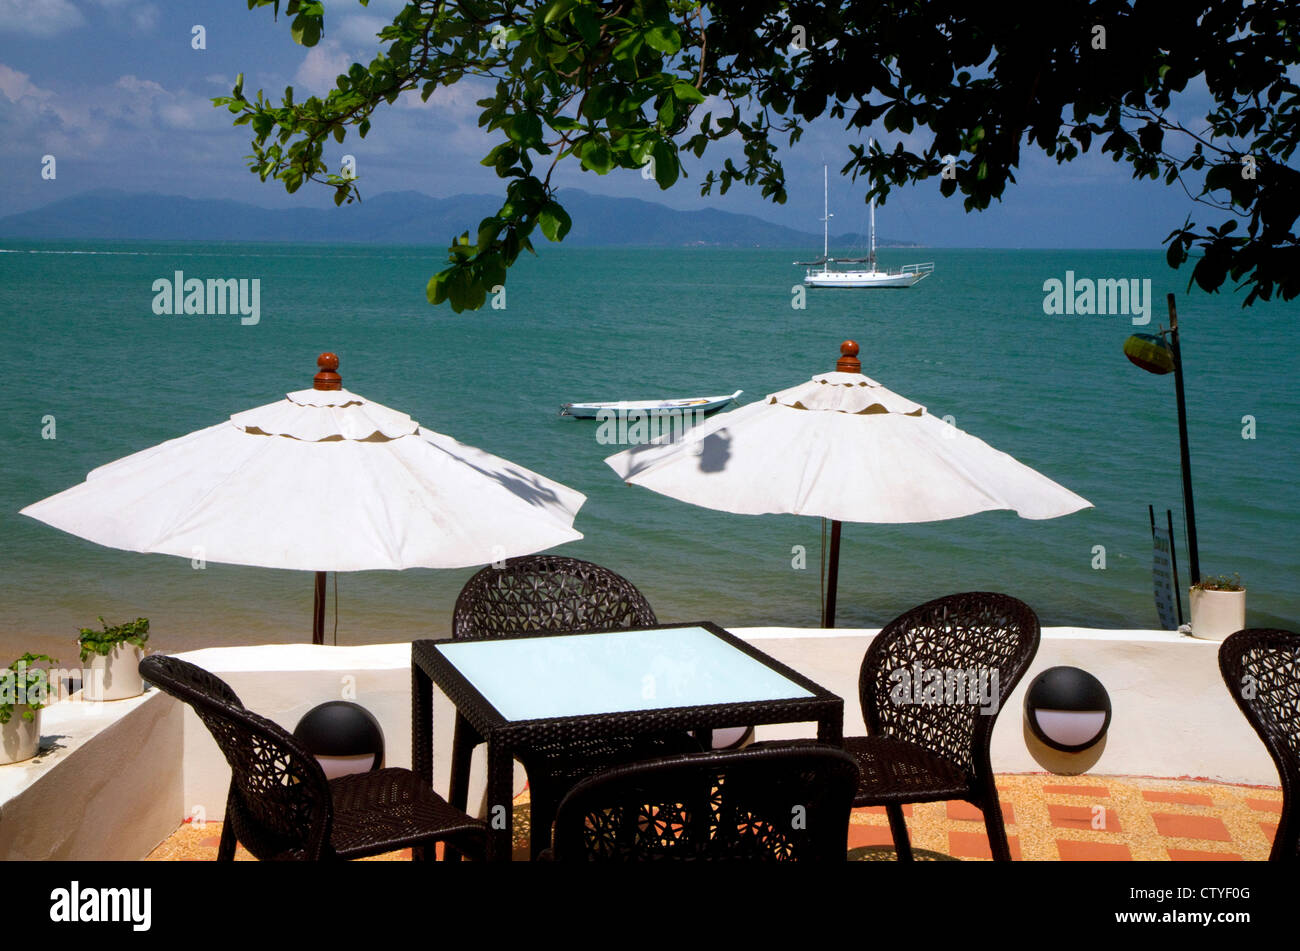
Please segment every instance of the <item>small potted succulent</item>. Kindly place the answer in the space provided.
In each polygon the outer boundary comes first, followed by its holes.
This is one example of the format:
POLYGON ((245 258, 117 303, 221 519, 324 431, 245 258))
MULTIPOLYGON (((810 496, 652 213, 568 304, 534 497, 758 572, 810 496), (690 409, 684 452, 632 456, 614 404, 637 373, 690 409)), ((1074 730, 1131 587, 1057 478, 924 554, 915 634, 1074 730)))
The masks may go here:
POLYGON ((8 668, 0 669, 0 766, 24 761, 36 755, 39 748, 40 730, 40 712, 49 697, 49 676, 46 670, 32 665, 39 662, 57 663, 53 658, 28 652, 15 660, 8 668))
POLYGON ((1204 578, 1190 589, 1191 630, 1194 637, 1218 641, 1222 641, 1229 635, 1245 627, 1246 590, 1238 574, 1231 577, 1221 575, 1204 578))
POLYGON ((138 669, 148 637, 149 620, 144 618, 110 627, 101 616, 102 631, 86 628, 81 629, 77 639, 81 649, 80 658, 83 668, 83 701, 106 701, 126 699, 138 696, 143 693, 143 680, 138 669))

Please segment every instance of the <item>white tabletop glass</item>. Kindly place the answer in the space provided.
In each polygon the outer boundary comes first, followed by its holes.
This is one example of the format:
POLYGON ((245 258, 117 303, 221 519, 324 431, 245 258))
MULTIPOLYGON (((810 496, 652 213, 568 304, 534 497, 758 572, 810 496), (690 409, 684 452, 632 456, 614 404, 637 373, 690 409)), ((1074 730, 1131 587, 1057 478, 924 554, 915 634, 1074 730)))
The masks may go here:
POLYGON ((814 697, 812 693, 702 627, 677 628, 495 640, 438 643, 436 648, 504 718, 513 721, 566 717, 645 710, 814 697))

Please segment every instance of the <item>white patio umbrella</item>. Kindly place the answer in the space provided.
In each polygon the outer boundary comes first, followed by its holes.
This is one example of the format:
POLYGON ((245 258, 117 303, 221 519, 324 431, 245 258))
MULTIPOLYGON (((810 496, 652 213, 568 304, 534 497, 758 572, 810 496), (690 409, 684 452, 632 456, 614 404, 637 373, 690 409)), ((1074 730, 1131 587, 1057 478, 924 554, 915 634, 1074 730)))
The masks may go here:
POLYGON ((831 545, 823 626, 834 627, 841 522, 907 523, 943 520, 995 509, 1009 509, 1028 519, 1054 518, 1091 506, 1090 502, 977 438, 929 414, 924 407, 893 392, 861 373, 857 343, 845 340, 836 370, 701 423, 673 442, 665 438, 620 452, 605 460, 625 481, 698 506, 741 514, 791 513, 832 519, 831 545))
POLYGON ((518 465, 425 428, 406 415, 343 389, 336 355, 320 356, 314 388, 289 393, 283 400, 236 414, 225 421, 91 470, 83 483, 21 509, 21 513, 102 545, 132 551, 162 553, 214 562, 317 572, 312 641, 323 643, 325 571, 467 567, 531 553, 584 537, 571 526, 586 496, 518 465))

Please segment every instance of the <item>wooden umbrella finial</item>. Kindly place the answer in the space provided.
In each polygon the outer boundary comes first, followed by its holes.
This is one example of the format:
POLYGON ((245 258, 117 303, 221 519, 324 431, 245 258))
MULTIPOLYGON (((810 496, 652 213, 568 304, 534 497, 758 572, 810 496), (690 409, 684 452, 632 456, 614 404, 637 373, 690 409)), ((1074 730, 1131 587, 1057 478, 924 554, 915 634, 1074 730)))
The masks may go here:
POLYGON ((857 357, 859 350, 859 346, 854 340, 845 340, 841 346, 841 356, 836 365, 837 372, 861 373, 861 365, 857 357))
POLYGON ((317 390, 342 390, 342 377, 337 371, 339 364, 339 359, 337 355, 331 352, 325 352, 318 357, 317 364, 320 370, 314 377, 313 388, 317 390))

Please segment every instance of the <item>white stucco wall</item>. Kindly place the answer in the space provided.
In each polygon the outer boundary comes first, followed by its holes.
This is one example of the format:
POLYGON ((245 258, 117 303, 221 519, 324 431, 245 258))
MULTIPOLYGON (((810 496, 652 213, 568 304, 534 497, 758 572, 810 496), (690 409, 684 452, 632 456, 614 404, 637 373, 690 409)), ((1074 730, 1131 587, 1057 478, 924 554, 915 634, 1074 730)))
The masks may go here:
POLYGON ((0 860, 135 860, 144 856, 177 828, 183 807, 182 716, 174 701, 152 689, 139 698, 108 703, 61 702, 41 710, 42 751, 32 760, 0 767, 0 860))

